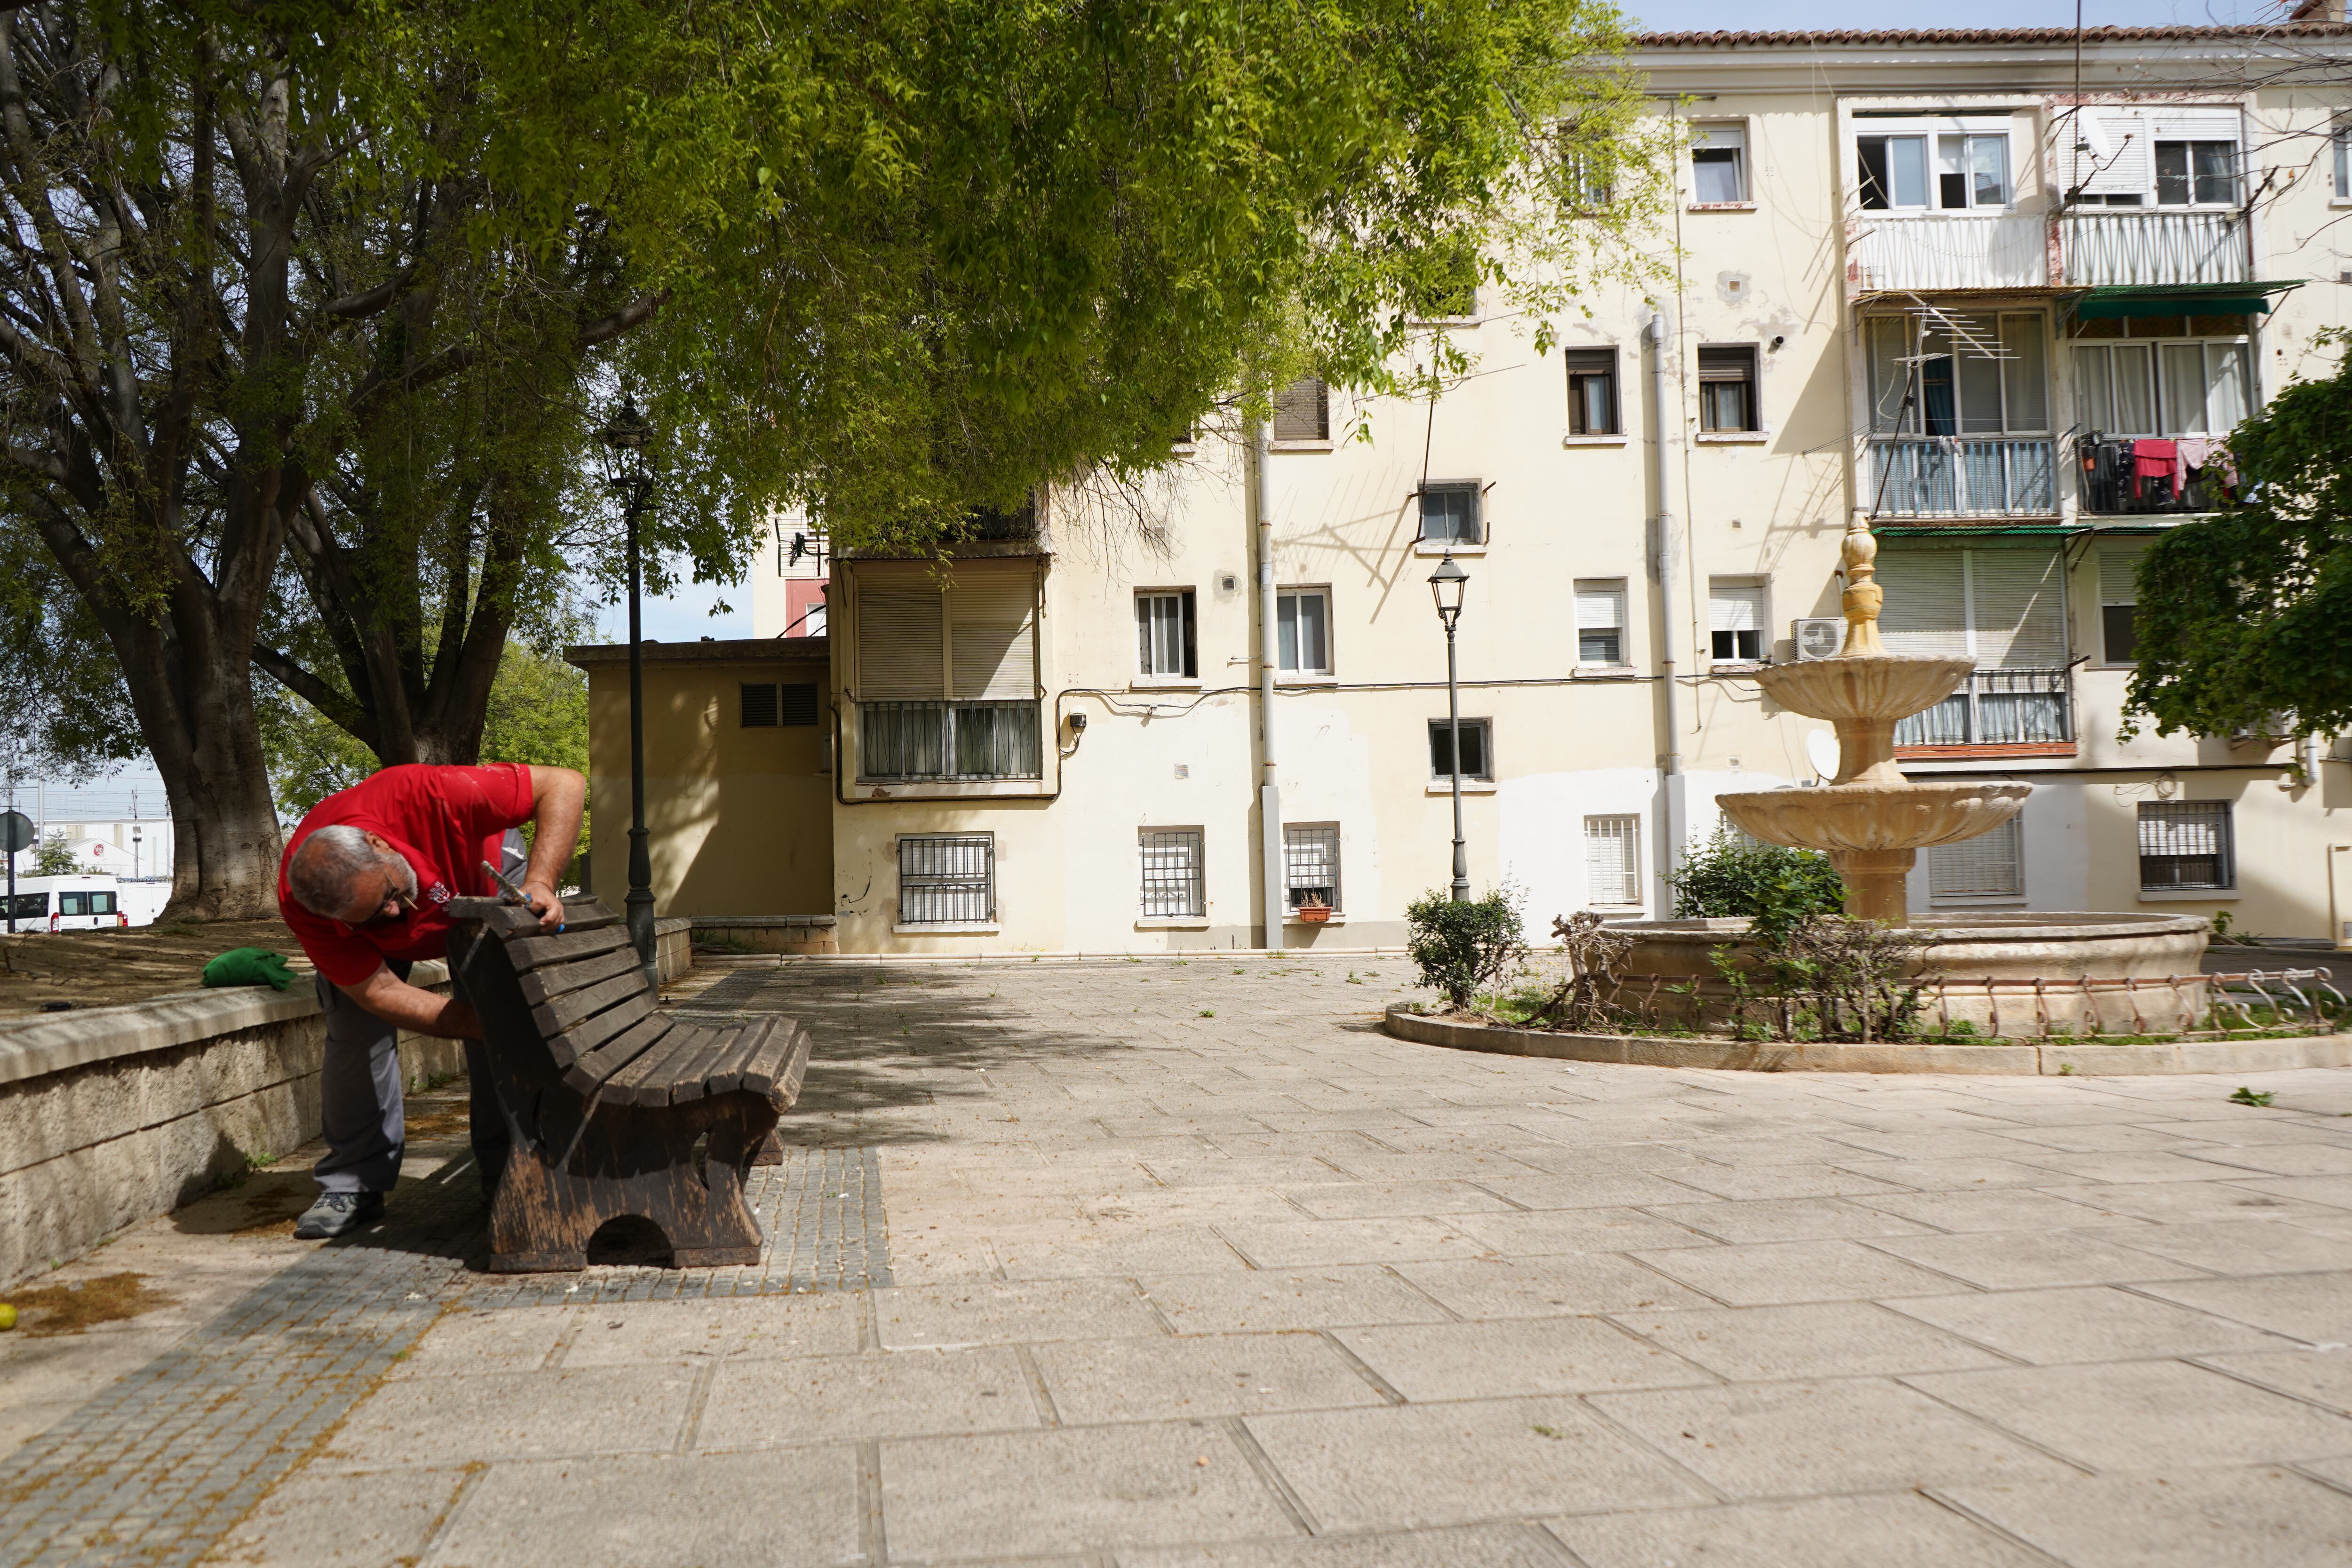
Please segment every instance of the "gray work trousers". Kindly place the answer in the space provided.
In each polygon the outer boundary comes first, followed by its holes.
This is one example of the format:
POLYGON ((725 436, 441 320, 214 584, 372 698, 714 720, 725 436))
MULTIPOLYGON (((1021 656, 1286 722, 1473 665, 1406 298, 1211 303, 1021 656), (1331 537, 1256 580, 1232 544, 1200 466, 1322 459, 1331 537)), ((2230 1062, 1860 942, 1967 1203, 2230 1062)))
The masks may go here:
MULTIPOLYGON (((404 1148, 404 1082, 397 1052, 397 1027, 363 1008, 321 974, 315 979, 324 1018, 325 1042, 321 1074, 322 1134, 328 1152, 313 1167, 314 1180, 327 1192, 388 1194, 397 1180, 404 1148)), ((473 1150, 485 1191, 493 1190, 509 1149, 505 1121, 492 1087, 485 1048, 480 1041, 465 1041, 470 1091, 470 1129, 473 1150)), ((511 877, 520 871, 524 858, 519 833, 509 832, 501 869, 511 877)), ((408 963, 386 961, 394 974, 404 981, 412 968, 408 963)), ((453 981, 453 991, 466 1001, 463 986, 453 981)))

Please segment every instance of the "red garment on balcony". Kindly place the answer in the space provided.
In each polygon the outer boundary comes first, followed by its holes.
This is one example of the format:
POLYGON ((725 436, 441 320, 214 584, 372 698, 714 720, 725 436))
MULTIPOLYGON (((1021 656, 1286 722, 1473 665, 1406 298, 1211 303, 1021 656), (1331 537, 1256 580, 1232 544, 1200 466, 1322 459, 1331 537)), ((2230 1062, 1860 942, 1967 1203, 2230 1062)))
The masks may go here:
POLYGON ((2173 496, 2180 494, 2178 442, 2167 439, 2139 439, 2132 444, 2132 476, 2133 496, 2137 500, 2144 496, 2145 480, 2151 479, 2163 479, 2171 484, 2173 496))

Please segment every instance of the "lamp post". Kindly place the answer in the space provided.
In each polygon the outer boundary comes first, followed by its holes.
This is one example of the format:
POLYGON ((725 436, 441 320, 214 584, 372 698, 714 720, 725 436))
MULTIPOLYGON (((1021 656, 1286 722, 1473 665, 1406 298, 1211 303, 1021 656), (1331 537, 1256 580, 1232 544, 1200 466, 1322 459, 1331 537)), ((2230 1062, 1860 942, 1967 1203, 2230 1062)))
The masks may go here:
POLYGON ((1466 901, 1469 897, 1466 848, 1462 813, 1462 767, 1455 628, 1462 610, 1468 575, 1454 562, 1449 550, 1429 580, 1436 607, 1445 631, 1447 647, 1449 709, 1449 751, 1454 828, 1451 897, 1454 902, 1466 901))
POLYGON ((631 784, 631 826, 628 831, 628 889, 625 900, 626 925, 648 984, 658 991, 654 908, 645 805, 646 780, 643 725, 639 521, 654 480, 644 451, 651 430, 625 393, 621 409, 598 435, 609 453, 606 484, 621 497, 625 520, 629 659, 629 732, 631 784))

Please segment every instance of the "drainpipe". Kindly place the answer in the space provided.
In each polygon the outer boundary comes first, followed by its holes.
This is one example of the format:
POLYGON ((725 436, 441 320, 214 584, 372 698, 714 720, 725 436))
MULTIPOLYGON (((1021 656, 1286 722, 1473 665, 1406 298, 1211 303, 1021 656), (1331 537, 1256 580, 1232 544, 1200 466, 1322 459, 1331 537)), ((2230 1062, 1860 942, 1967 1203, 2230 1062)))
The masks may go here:
POLYGON ((1278 622, 1269 459, 1273 428, 1270 422, 1260 422, 1255 437, 1255 493, 1259 628, 1259 703, 1261 725, 1261 772, 1259 794, 1264 947, 1275 951, 1283 948, 1287 887, 1276 757, 1275 695, 1278 654, 1278 622))
POLYGON ((1669 356, 1670 339, 1662 308, 1654 307, 1643 333, 1651 345, 1654 415, 1653 458, 1657 508, 1652 522, 1650 574, 1656 586, 1654 600, 1659 642, 1660 688, 1664 740, 1658 762, 1664 802, 1664 843, 1660 846, 1657 917, 1670 918, 1673 906, 1672 879, 1679 870, 1685 841, 1685 789, 1681 764, 1675 629, 1677 563, 1670 488, 1671 466, 1668 436, 1681 411, 1673 395, 1669 356))

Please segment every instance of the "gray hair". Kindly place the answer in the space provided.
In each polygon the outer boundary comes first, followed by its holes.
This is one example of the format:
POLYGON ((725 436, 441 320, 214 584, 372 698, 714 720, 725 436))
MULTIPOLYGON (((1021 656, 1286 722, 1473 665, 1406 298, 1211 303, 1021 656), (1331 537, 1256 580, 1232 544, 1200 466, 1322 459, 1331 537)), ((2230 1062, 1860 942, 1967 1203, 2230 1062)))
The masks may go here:
POLYGON ((347 825, 333 825, 314 830, 297 848, 287 868, 288 883, 297 900, 312 912, 336 919, 349 904, 355 878, 380 866, 384 858, 361 828, 347 825))

